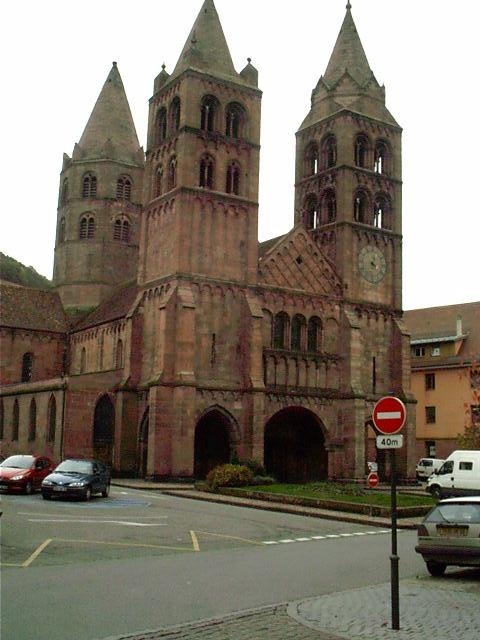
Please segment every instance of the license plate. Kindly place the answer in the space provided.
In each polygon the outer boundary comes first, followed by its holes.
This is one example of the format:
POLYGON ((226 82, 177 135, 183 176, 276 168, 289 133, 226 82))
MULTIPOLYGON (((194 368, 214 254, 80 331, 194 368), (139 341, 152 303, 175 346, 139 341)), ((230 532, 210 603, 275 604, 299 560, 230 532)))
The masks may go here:
POLYGON ((0 490, 5 490, 9 487, 8 486, 7 484, 0 484, 0 490))
POLYGON ((466 537, 468 532, 468 525, 464 526, 437 525, 437 531, 440 537, 466 537))
POLYGON ((66 487, 60 486, 56 487, 54 487, 54 491, 63 492, 67 491, 66 490, 66 487))

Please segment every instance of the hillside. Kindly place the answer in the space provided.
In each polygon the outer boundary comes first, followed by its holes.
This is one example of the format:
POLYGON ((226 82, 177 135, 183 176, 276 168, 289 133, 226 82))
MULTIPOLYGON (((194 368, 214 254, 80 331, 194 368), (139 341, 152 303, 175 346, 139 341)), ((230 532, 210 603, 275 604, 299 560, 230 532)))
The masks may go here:
POLYGON ((0 280, 5 281, 24 286, 37 289, 47 289, 51 287, 52 283, 49 279, 41 275, 31 266, 27 267, 14 259, 0 252, 0 280))

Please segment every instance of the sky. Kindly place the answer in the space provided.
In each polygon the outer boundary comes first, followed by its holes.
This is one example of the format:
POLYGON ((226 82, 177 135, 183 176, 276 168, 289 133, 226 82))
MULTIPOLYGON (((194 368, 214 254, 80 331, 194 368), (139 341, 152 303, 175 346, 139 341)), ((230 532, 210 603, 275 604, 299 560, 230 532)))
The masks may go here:
MULTIPOLYGON (((148 106, 154 79, 164 63, 171 73, 204 0, 136 0, 135 4, 125 0, 17 0, 3 4, 0 37, 3 95, 1 174, 9 188, 2 191, 2 230, 0 251, 52 278, 58 192, 63 153, 70 156, 83 131, 114 60, 118 64, 141 145, 145 147, 148 106)), ((480 53, 476 0, 423 0, 351 0, 353 17, 370 65, 379 83, 386 86, 386 105, 403 130, 403 309, 411 309, 480 301, 480 199, 476 198, 480 143, 477 94, 480 53)), ((259 74, 259 88, 263 90, 259 209, 259 240, 264 240, 287 232, 293 225, 295 133, 309 110, 311 92, 326 68, 345 14, 346 0, 241 0, 214 0, 236 69, 240 71, 250 57, 259 74)))

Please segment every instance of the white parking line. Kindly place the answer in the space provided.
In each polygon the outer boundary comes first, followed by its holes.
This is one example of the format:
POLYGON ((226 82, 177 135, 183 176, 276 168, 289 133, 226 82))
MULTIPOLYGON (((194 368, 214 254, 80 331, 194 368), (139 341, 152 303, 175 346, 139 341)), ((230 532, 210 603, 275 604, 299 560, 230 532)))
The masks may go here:
POLYGON ((111 524, 141 527, 150 527, 167 526, 167 523, 144 523, 128 521, 109 520, 89 519, 59 519, 49 518, 51 519, 43 518, 32 518, 27 520, 30 522, 43 523, 69 523, 92 524, 90 523, 99 524, 111 524))
POLYGON ((317 540, 335 539, 352 537, 356 536, 375 535, 381 534, 390 533, 390 529, 383 529, 379 530, 374 530, 362 532, 342 533, 337 534, 333 534, 317 535, 309 537, 302 537, 294 539, 283 539, 276 541, 274 540, 262 541, 262 544, 267 545, 285 544, 289 543, 298 542, 303 542, 317 540))

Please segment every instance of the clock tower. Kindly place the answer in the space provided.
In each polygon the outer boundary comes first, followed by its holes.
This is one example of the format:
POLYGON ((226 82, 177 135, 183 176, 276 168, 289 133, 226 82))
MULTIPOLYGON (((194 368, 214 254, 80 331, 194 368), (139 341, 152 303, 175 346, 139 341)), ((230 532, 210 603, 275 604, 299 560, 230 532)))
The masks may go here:
POLYGON ((352 303, 370 303, 401 310, 401 228, 401 129, 385 106, 385 89, 377 81, 370 67, 351 14, 351 6, 348 2, 345 17, 325 72, 312 92, 310 110, 297 132, 295 194, 295 223, 302 222, 315 238, 325 254, 333 263, 344 284, 345 301, 352 303))

